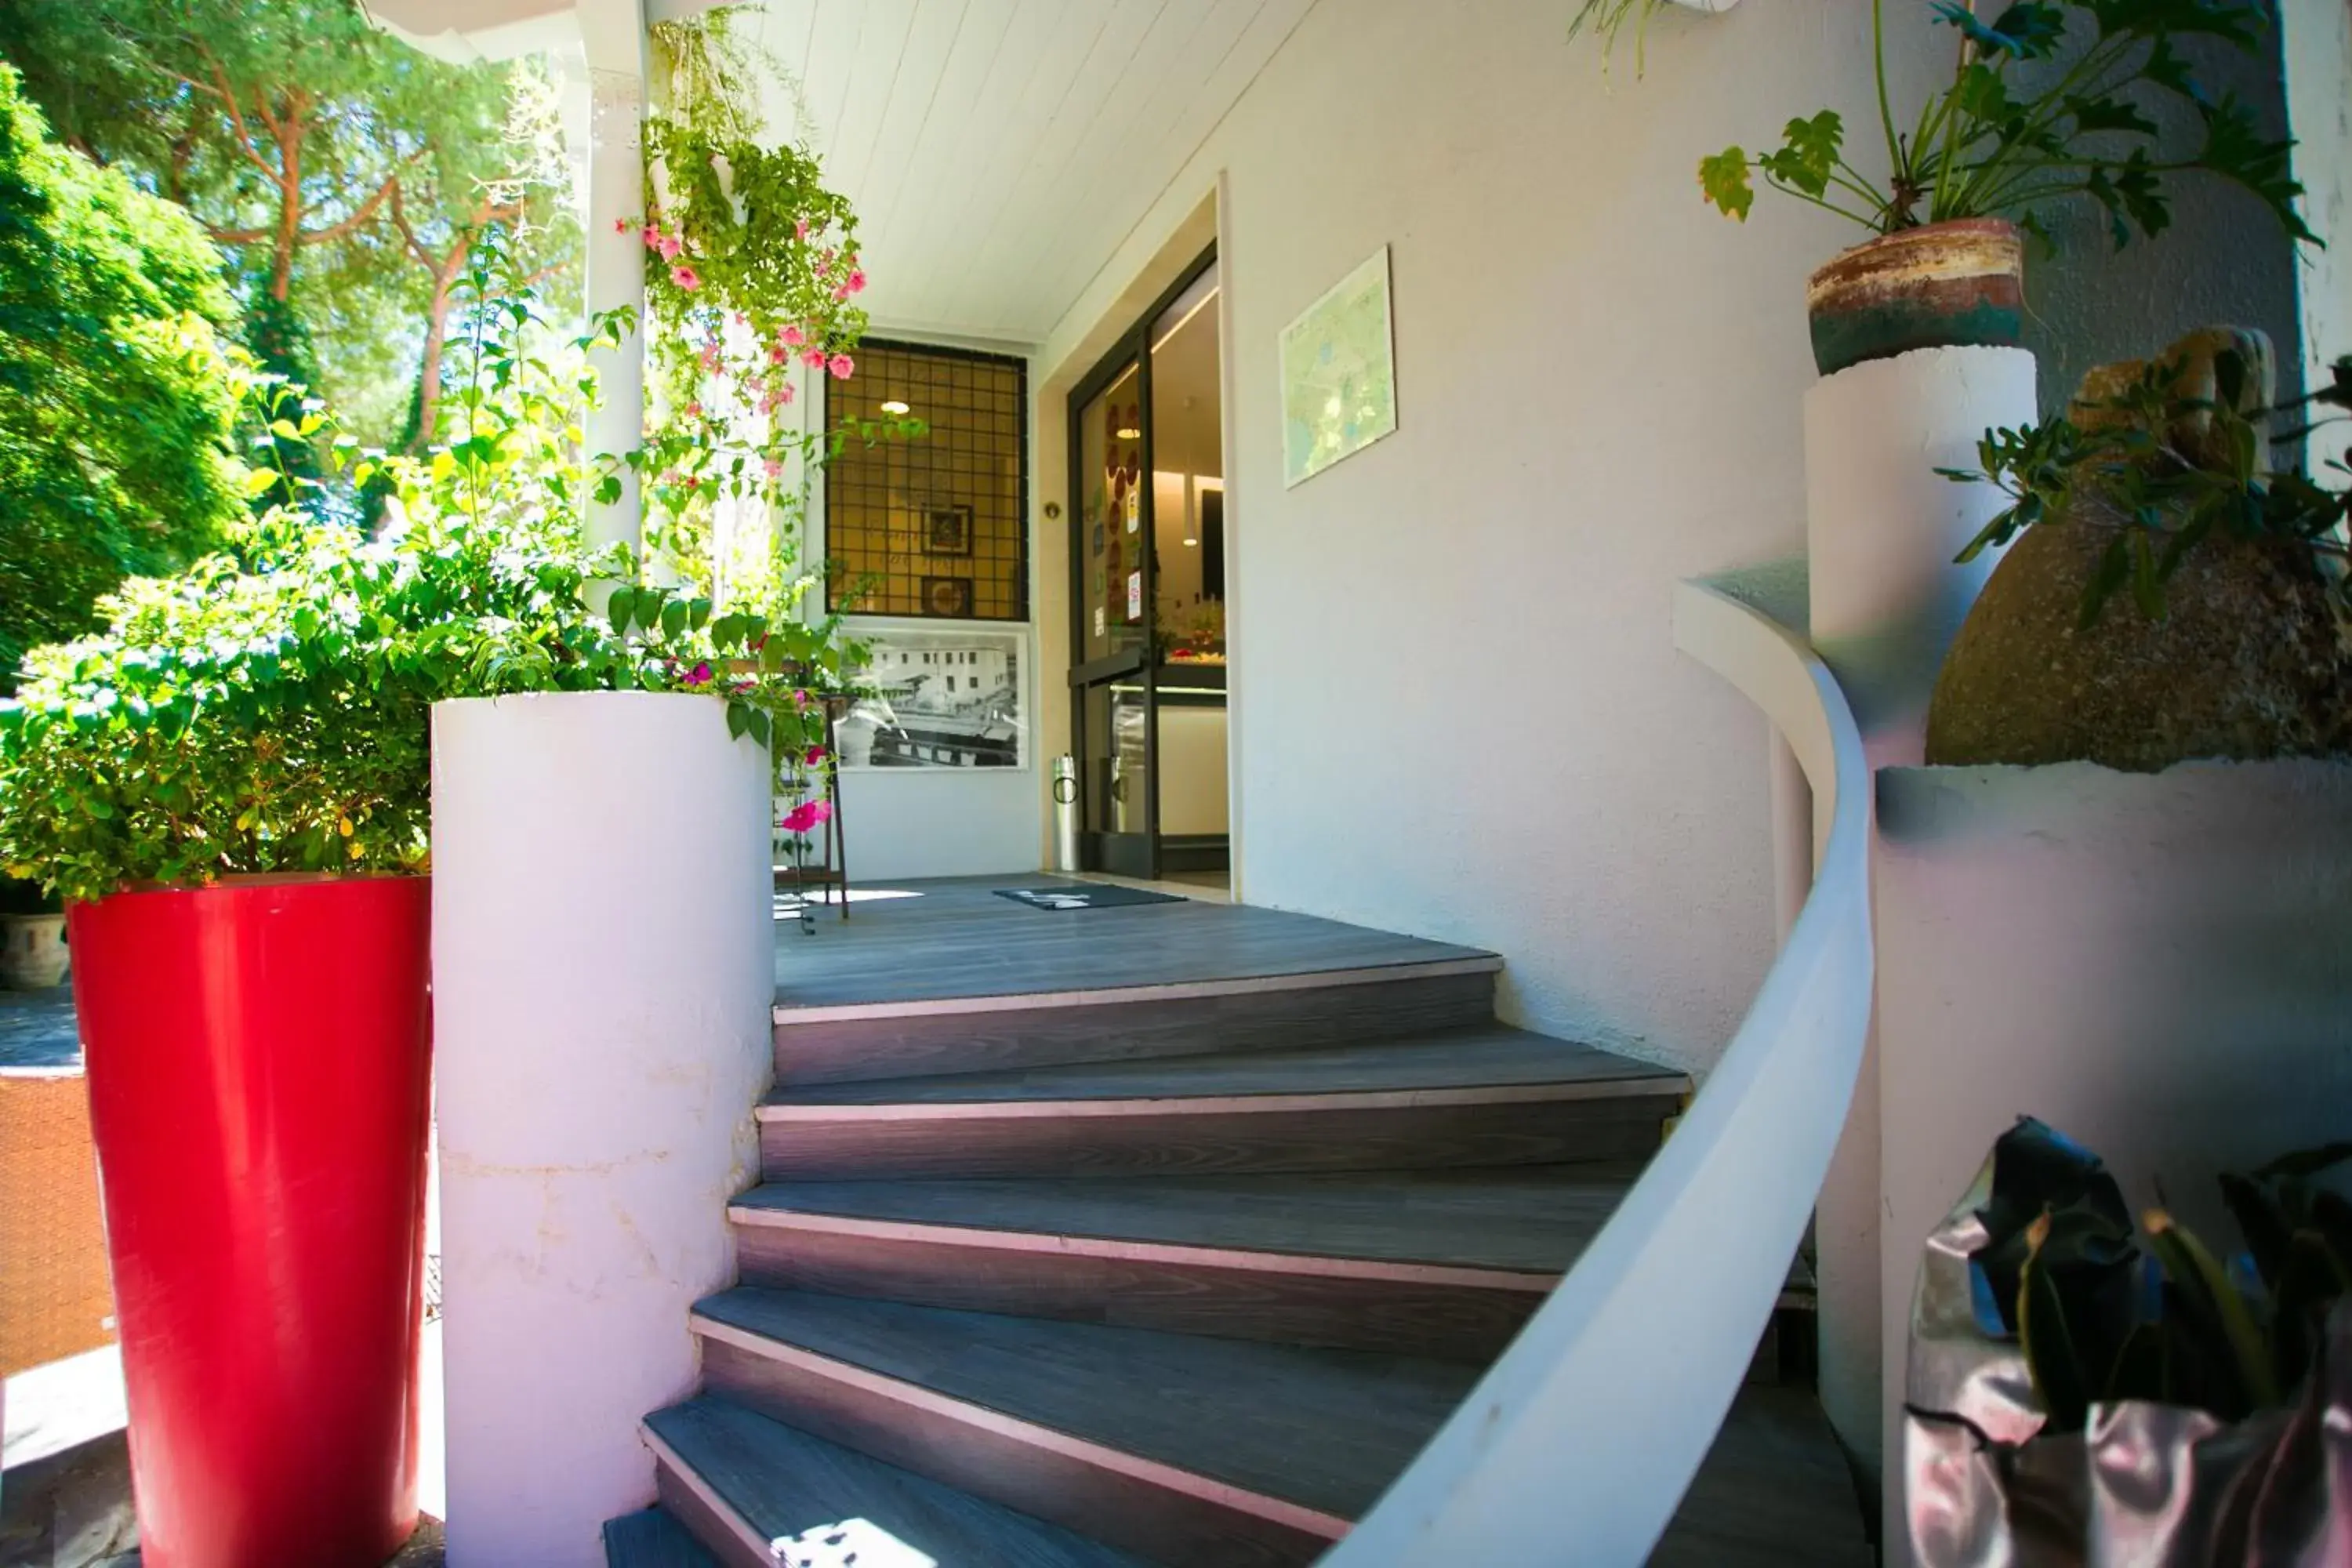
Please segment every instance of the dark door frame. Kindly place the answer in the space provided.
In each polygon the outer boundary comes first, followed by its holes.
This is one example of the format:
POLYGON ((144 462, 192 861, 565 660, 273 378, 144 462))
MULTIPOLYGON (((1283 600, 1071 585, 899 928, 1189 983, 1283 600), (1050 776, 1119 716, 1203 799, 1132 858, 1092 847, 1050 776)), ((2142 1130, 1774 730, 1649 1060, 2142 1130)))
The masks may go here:
POLYGON ((1081 787, 1080 857, 1082 868, 1156 880, 1162 871, 1157 721, 1160 661, 1157 647, 1157 528, 1150 331, 1156 322, 1217 260, 1216 246, 1212 242, 1140 315, 1075 386, 1067 400, 1071 647, 1081 653, 1086 647, 1086 549, 1084 447, 1079 420, 1088 403, 1119 380, 1130 362, 1137 367, 1140 470, 1139 493, 1143 619, 1143 647, 1136 653, 1091 661, 1074 660, 1070 677, 1074 754, 1086 766, 1087 695, 1093 687, 1140 678, 1143 686, 1145 774, 1144 831, 1114 834, 1090 819, 1090 792, 1081 787))

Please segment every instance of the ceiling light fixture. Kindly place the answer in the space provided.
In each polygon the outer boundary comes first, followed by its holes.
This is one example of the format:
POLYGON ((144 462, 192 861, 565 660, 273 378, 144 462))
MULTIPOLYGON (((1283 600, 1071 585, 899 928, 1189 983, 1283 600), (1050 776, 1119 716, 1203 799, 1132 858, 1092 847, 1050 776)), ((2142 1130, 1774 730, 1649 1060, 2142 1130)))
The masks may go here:
POLYGON ((1139 438, 1140 433, 1139 429, 1131 426, 1121 426, 1115 431, 1115 438, 1122 440, 1134 440, 1139 438))
POLYGON ((882 402, 879 406, 882 413, 893 416, 905 416, 910 412, 910 405, 897 398, 882 402))

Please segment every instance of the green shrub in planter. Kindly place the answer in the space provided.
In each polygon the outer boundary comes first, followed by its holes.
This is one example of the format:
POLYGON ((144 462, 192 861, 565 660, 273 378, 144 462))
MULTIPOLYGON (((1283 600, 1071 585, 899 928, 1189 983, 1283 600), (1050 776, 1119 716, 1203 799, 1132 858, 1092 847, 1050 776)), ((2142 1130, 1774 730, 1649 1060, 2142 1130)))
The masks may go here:
MULTIPOLYGON (((496 292, 495 259, 477 270, 467 373, 450 399, 452 444, 418 459, 361 455, 320 413, 280 406, 271 429, 313 447, 331 478, 390 487, 386 528, 376 537, 286 504, 236 531, 229 547, 170 577, 133 580, 106 603, 105 632, 31 654, 18 699, 0 706, 0 869, 73 900, 94 900, 128 886, 205 884, 226 874, 298 871, 405 872, 428 867, 429 710, 438 700, 531 691, 634 689, 708 693, 728 705, 730 728, 772 747, 781 772, 823 764, 824 711, 808 692, 838 683, 842 661, 834 623, 803 624, 795 609, 808 581, 778 577, 761 596, 727 608, 643 581, 625 548, 590 549, 578 515, 595 468, 579 453, 577 431, 594 390, 582 356, 620 321, 554 351, 528 291, 496 292)), ((256 475, 249 489, 288 488, 298 501, 321 482, 289 468, 256 475)))

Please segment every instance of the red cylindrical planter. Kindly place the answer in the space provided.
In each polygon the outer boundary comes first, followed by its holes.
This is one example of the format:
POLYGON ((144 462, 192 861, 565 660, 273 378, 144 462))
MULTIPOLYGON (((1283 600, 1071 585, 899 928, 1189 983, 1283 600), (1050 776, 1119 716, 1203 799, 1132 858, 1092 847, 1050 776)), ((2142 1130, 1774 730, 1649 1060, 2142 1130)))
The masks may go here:
POLYGON ((416 1526, 417 1377, 430 1051, 428 879, 388 878, 256 879, 203 889, 121 894, 69 911, 75 999, 85 1048, 130 1415, 130 1453, 147 1568, 377 1568, 416 1526))

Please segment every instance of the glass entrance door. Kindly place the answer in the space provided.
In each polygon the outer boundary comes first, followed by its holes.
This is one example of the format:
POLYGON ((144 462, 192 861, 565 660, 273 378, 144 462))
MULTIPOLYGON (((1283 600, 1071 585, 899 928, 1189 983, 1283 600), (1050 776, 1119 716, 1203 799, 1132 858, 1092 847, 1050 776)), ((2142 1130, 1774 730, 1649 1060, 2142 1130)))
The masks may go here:
POLYGON ((1073 401, 1075 604, 1078 606, 1071 679, 1081 781, 1082 861, 1086 868, 1147 879, 1158 876, 1152 826, 1154 810, 1149 653, 1151 644, 1149 451, 1145 409, 1145 359, 1139 343, 1088 379, 1099 388, 1073 401))
POLYGON ((1152 880, 1167 874, 1220 872, 1227 864, 1223 626, 1224 548, 1217 278, 1213 256, 1204 256, 1082 382, 1070 400, 1074 752, 1081 769, 1081 866, 1152 880))

